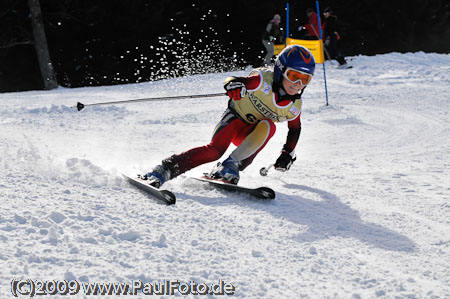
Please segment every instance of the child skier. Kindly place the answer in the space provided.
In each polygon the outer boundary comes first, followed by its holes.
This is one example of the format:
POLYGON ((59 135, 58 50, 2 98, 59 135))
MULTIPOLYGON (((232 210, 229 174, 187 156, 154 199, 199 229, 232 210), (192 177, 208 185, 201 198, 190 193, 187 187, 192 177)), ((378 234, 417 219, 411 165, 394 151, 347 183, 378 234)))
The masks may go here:
POLYGON ((230 77, 225 80, 224 88, 230 99, 222 118, 215 128, 211 142, 207 145, 191 149, 177 155, 173 155, 165 159, 151 171, 141 176, 151 185, 159 187, 167 181, 191 169, 203 164, 217 160, 224 154, 232 141, 237 147, 226 160, 219 164, 211 171, 210 177, 222 180, 229 183, 237 184, 239 180, 239 172, 245 169, 265 146, 276 130, 274 122, 287 121, 289 129, 286 142, 274 166, 276 170, 287 171, 296 159, 294 151, 300 135, 301 127, 300 117, 302 104, 301 97, 304 89, 311 80, 315 69, 315 61, 311 52, 303 46, 297 45, 292 45, 285 48, 278 56, 275 62, 274 70, 263 68, 255 69, 246 77, 230 77))

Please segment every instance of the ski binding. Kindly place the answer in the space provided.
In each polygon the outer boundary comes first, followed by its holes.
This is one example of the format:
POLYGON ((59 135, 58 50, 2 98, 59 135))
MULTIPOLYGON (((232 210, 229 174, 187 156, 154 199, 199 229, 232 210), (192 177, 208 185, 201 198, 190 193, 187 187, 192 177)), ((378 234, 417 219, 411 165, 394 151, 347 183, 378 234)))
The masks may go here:
POLYGON ((260 199, 275 199, 275 193, 272 188, 264 187, 252 188, 240 186, 233 184, 229 183, 219 179, 215 179, 206 175, 202 177, 191 177, 191 178, 201 182, 209 183, 209 184, 218 189, 227 191, 243 193, 260 199))

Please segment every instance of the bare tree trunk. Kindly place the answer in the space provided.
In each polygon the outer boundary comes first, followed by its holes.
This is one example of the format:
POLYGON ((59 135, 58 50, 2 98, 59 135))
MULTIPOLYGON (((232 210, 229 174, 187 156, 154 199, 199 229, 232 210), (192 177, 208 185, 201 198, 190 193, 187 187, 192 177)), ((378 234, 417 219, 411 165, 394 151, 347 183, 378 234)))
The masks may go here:
POLYGON ((41 74, 44 81, 45 89, 49 90, 57 87, 57 81, 54 69, 50 58, 44 27, 41 11, 39 0, 28 0, 28 3, 31 14, 31 19, 33 31, 35 49, 37 54, 38 59, 41 71, 41 74))

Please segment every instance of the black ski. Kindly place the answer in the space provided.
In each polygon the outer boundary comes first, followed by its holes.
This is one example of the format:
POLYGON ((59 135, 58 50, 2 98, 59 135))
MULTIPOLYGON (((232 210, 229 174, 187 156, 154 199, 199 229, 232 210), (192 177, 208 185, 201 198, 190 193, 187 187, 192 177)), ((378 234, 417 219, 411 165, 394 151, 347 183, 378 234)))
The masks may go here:
POLYGON ((202 182, 208 183, 214 187, 219 189, 228 191, 242 193, 261 199, 275 199, 275 192, 270 188, 266 187, 252 188, 240 186, 224 182, 220 180, 209 178, 205 176, 200 178, 198 177, 190 177, 196 180, 202 182))
POLYGON ((124 174, 121 175, 129 182, 129 183, 138 188, 146 192, 154 198, 159 200, 169 205, 174 204, 176 203, 176 199, 175 195, 171 192, 167 190, 161 190, 152 186, 148 184, 146 180, 143 180, 139 178, 134 178, 124 174))

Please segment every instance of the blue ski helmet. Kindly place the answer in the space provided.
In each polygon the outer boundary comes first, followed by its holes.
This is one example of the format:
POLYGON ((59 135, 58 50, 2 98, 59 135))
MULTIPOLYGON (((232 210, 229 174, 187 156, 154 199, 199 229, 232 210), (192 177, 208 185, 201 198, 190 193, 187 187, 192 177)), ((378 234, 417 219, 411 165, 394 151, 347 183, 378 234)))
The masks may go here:
POLYGON ((307 73, 313 75, 315 70, 315 61, 313 56, 311 52, 306 48, 300 45, 291 45, 287 47, 277 56, 274 67, 274 82, 281 82, 282 75, 288 67, 292 68, 299 71, 307 73))

